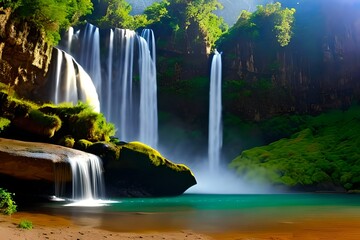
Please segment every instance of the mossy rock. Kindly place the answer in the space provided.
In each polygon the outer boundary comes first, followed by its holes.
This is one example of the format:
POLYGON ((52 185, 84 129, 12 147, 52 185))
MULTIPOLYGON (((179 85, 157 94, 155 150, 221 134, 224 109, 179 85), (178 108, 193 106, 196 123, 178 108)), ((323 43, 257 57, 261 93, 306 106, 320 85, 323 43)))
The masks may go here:
POLYGON ((189 168, 182 164, 176 164, 165 158, 156 150, 140 142, 131 142, 126 144, 118 146, 112 145, 119 149, 119 154, 117 160, 108 161, 104 164, 106 184, 108 193, 112 196, 134 196, 139 197, 150 196, 154 197, 163 196, 172 196, 179 195, 185 192, 187 189, 196 184, 196 180, 193 174, 189 168))

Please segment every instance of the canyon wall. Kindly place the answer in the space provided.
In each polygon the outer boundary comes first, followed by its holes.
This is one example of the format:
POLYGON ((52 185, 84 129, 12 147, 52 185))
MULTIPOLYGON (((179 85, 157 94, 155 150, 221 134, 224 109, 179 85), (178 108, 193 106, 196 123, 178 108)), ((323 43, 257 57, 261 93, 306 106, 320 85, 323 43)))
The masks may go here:
POLYGON ((32 98, 38 95, 37 91, 44 83, 46 74, 48 70, 48 66, 50 62, 52 47, 47 44, 44 37, 44 33, 39 30, 28 22, 22 20, 14 15, 10 8, 4 8, 0 6, 0 82, 4 83, 17 92, 21 96, 27 98, 32 98))
POLYGON ((360 99, 360 7, 358 3, 335 1, 300 1, 300 5, 296 6, 295 21, 293 30, 294 34, 289 45, 282 47, 276 42, 275 34, 269 28, 264 32, 260 32, 257 38, 239 35, 225 40, 218 47, 219 51, 223 51, 225 111, 241 116, 246 119, 258 121, 275 115, 287 113, 304 113, 315 114, 333 108, 345 108, 360 99))

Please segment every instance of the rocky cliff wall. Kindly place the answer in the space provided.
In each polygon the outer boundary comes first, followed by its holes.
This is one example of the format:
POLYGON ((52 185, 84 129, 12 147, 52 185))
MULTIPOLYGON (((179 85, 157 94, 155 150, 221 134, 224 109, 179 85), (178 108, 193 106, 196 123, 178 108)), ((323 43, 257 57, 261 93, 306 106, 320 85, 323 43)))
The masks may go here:
POLYGON ((43 33, 29 23, 16 17, 9 8, 5 9, 0 6, 0 81, 12 87, 18 94, 24 97, 29 98, 37 95, 37 90, 44 82, 51 56, 52 47, 45 42, 43 33))
POLYGON ((345 108, 360 99, 360 5, 350 2, 335 1, 325 2, 304 1, 297 7, 295 18, 294 35, 289 45, 281 48, 277 43, 274 34, 270 35, 262 32, 259 38, 236 37, 219 46, 219 51, 223 51, 224 85, 225 106, 226 110, 251 120, 259 120, 279 114, 295 112, 300 113, 318 113, 331 108, 345 108), (234 84, 234 81, 241 82, 241 84, 234 84))

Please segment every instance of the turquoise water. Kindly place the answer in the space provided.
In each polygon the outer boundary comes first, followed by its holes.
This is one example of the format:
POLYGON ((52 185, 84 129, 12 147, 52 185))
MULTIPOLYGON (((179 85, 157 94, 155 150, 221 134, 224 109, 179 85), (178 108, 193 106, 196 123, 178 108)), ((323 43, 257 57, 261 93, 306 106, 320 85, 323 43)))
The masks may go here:
POLYGON ((64 216, 71 219, 75 223, 115 231, 147 231, 160 230, 165 231, 190 229, 195 231, 207 233, 219 233, 225 231, 236 231, 263 228, 272 224, 297 221, 301 219, 309 220, 334 217, 339 216, 353 218, 360 218, 360 195, 340 194, 269 194, 263 195, 259 194, 249 195, 207 195, 186 194, 177 197, 159 198, 135 198, 113 199, 118 202, 101 207, 65 207, 60 203, 45 204, 36 210, 49 214, 64 216))

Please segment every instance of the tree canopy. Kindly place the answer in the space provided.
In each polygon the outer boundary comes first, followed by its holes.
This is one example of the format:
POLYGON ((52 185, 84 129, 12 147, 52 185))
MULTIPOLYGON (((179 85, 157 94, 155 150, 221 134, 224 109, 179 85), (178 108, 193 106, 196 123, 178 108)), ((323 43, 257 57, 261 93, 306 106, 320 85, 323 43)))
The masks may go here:
POLYGON ((282 8, 281 3, 277 2, 276 3, 258 6, 256 11, 252 13, 246 11, 242 11, 236 23, 229 31, 228 35, 241 35, 245 37, 256 38, 264 37, 271 35, 275 36, 277 41, 281 47, 283 47, 289 44, 293 34, 292 30, 295 19, 294 15, 296 11, 294 8, 282 8))
POLYGON ((21 18, 33 23, 41 30, 45 32, 46 36, 50 43, 55 44, 60 40, 60 36, 59 32, 61 29, 65 29, 79 21, 80 17, 90 13, 94 9, 91 0, 0 0, 0 6, 9 7, 21 18))
POLYGON ((209 47, 213 47, 215 42, 227 29, 227 25, 222 18, 217 16, 214 11, 223 7, 217 0, 196 0, 192 1, 188 0, 163 0, 160 2, 156 2, 145 10, 145 13, 150 24, 157 25, 161 25, 163 29, 171 28, 173 39, 180 44, 195 42, 205 40, 209 47))

